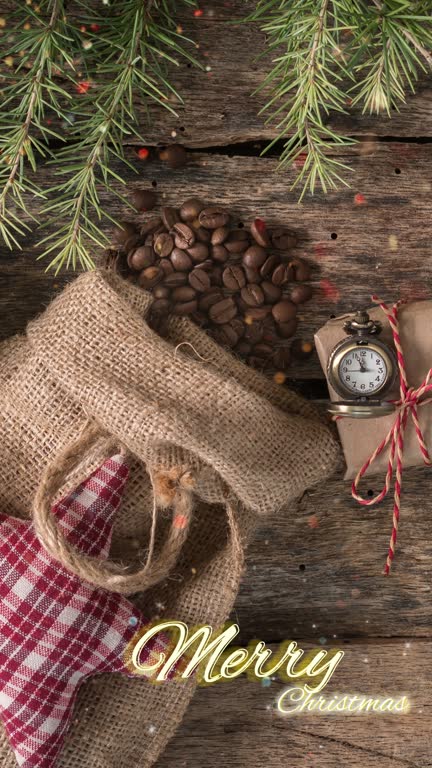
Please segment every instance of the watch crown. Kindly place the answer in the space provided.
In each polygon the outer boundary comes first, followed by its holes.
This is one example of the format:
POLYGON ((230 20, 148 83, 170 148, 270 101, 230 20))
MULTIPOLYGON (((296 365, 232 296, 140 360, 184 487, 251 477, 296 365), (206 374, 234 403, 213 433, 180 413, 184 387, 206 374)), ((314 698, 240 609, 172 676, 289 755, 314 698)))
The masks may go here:
POLYGON ((371 320, 368 313, 366 310, 359 310, 352 319, 345 322, 343 327, 345 332, 350 335, 358 334, 359 335, 378 335, 382 329, 382 324, 378 321, 371 320))

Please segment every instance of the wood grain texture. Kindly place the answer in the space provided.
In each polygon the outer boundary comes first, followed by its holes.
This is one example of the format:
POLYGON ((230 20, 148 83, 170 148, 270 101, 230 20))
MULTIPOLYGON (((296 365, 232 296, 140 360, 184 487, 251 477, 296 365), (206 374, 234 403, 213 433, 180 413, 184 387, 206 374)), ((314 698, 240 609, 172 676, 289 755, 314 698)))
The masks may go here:
MULTIPOLYGON (((371 292, 376 292, 389 302, 400 297, 420 298, 429 296, 429 283, 432 270, 430 251, 430 201, 432 186, 432 157, 428 146, 390 143, 375 143, 366 155, 353 148, 343 157, 355 171, 355 188, 341 190, 326 197, 321 193, 299 205, 289 189, 290 175, 276 174, 276 159, 236 156, 230 157, 198 152, 191 153, 189 165, 175 172, 158 160, 147 164, 141 163, 131 147, 129 153, 138 173, 116 167, 127 181, 129 191, 134 186, 156 184, 160 205, 177 204, 192 194, 197 194, 208 200, 221 203, 232 208, 234 221, 241 217, 247 224, 258 214, 270 223, 285 223, 298 232, 299 242, 294 254, 308 260, 313 267, 314 299, 301 309, 298 335, 308 339, 331 316, 369 304, 371 292), (363 194, 364 204, 356 204, 356 192, 363 194)), ((45 265, 35 260, 40 250, 35 244, 41 235, 34 233, 24 245, 25 250, 11 254, 6 248, 0 248, 1 269, 0 300, 3 321, 0 335, 5 337, 24 328, 27 321, 45 305, 56 286, 60 287, 68 277, 62 274, 60 279, 43 272, 45 265)), ((317 359, 291 367, 290 376, 294 378, 323 378, 317 359)), ((105 195, 106 205, 113 216, 139 221, 143 217, 135 216, 113 196, 105 195)), ((45 168, 39 175, 47 185, 51 180, 45 168)))
MULTIPOLYGON (((321 637, 411 636, 432 637, 432 582, 431 575, 432 535, 430 529, 432 506, 430 495, 431 470, 420 468, 405 471, 400 530, 395 560, 390 577, 382 575, 391 529, 391 496, 381 504, 370 508, 363 508, 351 498, 350 483, 339 478, 323 483, 321 488, 308 490, 296 505, 275 515, 262 526, 250 548, 247 573, 243 581, 232 618, 239 622, 244 640, 257 636, 273 641, 288 637, 304 637, 317 640, 321 637)), ((373 477, 363 483, 363 492, 381 490, 383 478, 373 477)))
POLYGON ((280 715, 273 709, 273 704, 287 686, 275 681, 268 687, 241 679, 198 690, 179 730, 155 768, 195 768, 204 764, 209 768, 263 768, 270 765, 294 768, 338 768, 342 765, 363 768, 429 768, 432 764, 429 739, 431 711, 430 683, 431 647, 427 641, 413 641, 408 645, 399 640, 356 642, 339 645, 333 639, 328 645, 342 648, 346 653, 325 691, 328 698, 336 692, 365 694, 371 696, 407 695, 412 705, 409 713, 402 715, 300 715, 294 718, 280 715))

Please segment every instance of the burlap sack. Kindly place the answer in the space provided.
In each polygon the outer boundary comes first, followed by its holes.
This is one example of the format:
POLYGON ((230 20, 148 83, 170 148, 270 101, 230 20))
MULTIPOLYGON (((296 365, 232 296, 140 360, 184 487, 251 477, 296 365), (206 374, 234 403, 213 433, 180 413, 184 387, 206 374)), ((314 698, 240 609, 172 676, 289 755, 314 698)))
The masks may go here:
MULTIPOLYGON (((259 517, 275 510, 288 515, 287 503, 333 470, 339 458, 338 445, 311 405, 287 389, 276 385, 235 359, 186 319, 171 319, 167 338, 162 339, 145 323, 152 297, 108 272, 94 272, 78 277, 28 329, 27 336, 9 340, 0 348, 0 507, 3 512, 22 517, 39 514, 39 525, 45 525, 39 507, 53 495, 66 492, 105 458, 110 440, 118 441, 132 456, 131 474, 115 533, 112 555, 138 569, 148 549, 155 490, 164 495, 155 478, 188 476, 191 481, 192 513, 190 526, 179 557, 177 551, 168 576, 159 581, 157 567, 138 603, 146 615, 181 619, 189 625, 204 623, 220 626, 229 615, 238 588, 244 548, 259 517)), ((180 721, 194 689, 194 682, 169 682, 156 686, 144 680, 113 675, 94 678, 80 690, 75 716, 58 768, 145 768, 153 763, 180 721)), ((170 509, 157 511, 156 563, 166 554, 166 537, 172 535, 170 509)), ((115 591, 134 592, 134 575, 121 578, 114 569, 109 587, 115 591)), ((4 737, 0 741, 0 768, 13 768, 15 760, 4 737)), ((62 552, 68 563, 72 553, 62 552)))

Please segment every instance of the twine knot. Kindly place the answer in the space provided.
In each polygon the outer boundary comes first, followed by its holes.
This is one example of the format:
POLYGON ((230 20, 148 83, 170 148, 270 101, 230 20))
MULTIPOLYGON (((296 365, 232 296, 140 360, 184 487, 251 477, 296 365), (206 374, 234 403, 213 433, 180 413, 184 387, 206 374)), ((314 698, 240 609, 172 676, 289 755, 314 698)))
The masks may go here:
POLYGON ((391 487, 393 477, 395 473, 392 529, 384 573, 389 574, 394 557, 399 525, 401 501, 403 466, 404 436, 408 418, 412 419, 421 453, 425 465, 432 466, 432 461, 418 420, 418 408, 432 402, 432 398, 422 399, 432 391, 432 368, 428 373, 423 382, 416 388, 408 386, 404 356, 399 333, 398 309, 401 305, 408 303, 404 300, 398 301, 390 308, 374 295, 371 300, 380 307, 387 317, 391 328, 396 352, 400 381, 400 398, 395 401, 396 415, 394 423, 386 436, 360 469, 352 484, 352 497, 365 506, 372 506, 382 501, 387 495, 391 487), (365 499, 357 492, 360 481, 374 461, 389 446, 389 457, 385 481, 382 490, 372 498, 365 499))

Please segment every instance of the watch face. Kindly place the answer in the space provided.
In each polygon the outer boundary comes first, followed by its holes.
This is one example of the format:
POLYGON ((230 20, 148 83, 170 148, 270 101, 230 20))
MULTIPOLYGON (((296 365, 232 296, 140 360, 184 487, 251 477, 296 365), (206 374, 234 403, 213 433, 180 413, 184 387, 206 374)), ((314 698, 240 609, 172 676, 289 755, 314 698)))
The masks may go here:
POLYGON ((368 396, 373 394, 382 389, 388 378, 389 373, 386 362, 379 352, 366 346, 364 347, 358 346, 348 349, 342 357, 339 364, 339 377, 345 388, 357 396, 368 396))

